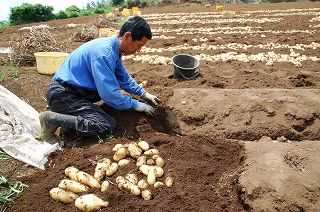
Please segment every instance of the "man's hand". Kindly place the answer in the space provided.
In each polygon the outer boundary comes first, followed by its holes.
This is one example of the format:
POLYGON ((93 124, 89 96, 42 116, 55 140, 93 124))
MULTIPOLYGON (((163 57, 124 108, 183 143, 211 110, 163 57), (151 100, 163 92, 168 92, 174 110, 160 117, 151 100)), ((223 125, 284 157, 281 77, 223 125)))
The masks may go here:
POLYGON ((141 97, 146 100, 147 100, 151 101, 154 105, 158 105, 159 104, 157 103, 162 101, 157 97, 147 92, 144 92, 141 97))
POLYGON ((155 113, 155 108, 154 108, 151 106, 147 104, 139 102, 138 105, 133 109, 140 112, 144 112, 151 116, 153 116, 155 113))

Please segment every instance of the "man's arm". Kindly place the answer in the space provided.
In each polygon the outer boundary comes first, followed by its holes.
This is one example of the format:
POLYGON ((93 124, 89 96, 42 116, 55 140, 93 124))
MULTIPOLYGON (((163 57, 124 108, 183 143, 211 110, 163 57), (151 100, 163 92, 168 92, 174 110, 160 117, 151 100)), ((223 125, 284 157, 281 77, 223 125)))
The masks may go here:
POLYGON ((116 67, 115 73, 119 84, 121 89, 122 89, 129 93, 139 95, 137 96, 142 96, 142 95, 145 91, 129 74, 124 66, 123 67, 122 61, 119 61, 116 67))
POLYGON ((131 97, 126 95, 121 94, 119 90, 120 86, 116 77, 113 71, 115 65, 112 64, 113 58, 109 58, 108 56, 101 56, 92 61, 91 64, 92 76, 99 94, 101 98, 105 103, 114 108, 120 110, 132 109, 136 108, 139 102, 131 97))

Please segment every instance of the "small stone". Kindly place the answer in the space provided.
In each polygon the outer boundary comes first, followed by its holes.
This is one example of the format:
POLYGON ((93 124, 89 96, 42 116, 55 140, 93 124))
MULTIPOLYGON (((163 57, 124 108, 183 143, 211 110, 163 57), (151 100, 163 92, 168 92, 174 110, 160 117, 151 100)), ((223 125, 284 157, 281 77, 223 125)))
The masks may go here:
POLYGON ((260 142, 268 142, 272 141, 272 138, 271 138, 267 136, 261 136, 263 137, 259 140, 257 141, 260 142))
POLYGON ((288 139, 286 137, 282 136, 280 138, 279 136, 276 140, 280 142, 286 142, 288 139))
POLYGON ((181 101, 181 104, 185 105, 186 103, 186 101, 181 101))

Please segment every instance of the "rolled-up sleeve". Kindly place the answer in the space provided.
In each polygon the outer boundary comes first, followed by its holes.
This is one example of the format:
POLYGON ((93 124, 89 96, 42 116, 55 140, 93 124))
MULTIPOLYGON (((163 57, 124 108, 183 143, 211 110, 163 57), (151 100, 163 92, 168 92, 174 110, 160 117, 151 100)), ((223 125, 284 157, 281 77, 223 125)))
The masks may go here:
POLYGON ((138 103, 138 100, 134 99, 130 96, 124 95, 120 92, 120 85, 114 72, 116 64, 112 64, 114 60, 111 55, 109 56, 101 56, 91 61, 91 66, 92 76, 99 94, 102 100, 108 105, 114 108, 119 110, 123 110, 132 109, 136 107, 138 103))

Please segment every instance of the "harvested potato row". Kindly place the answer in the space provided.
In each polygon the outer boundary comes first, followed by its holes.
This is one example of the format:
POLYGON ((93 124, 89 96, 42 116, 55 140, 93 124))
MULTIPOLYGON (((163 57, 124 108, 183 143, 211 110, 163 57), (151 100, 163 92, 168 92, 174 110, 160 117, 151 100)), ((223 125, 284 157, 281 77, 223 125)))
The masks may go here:
POLYGON ((83 211, 97 211, 101 209, 99 208, 106 207, 110 204, 109 203, 108 201, 104 201, 98 197, 93 194, 88 194, 77 198, 75 201, 75 206, 79 209, 83 211))
POLYGON ((85 172, 81 171, 80 171, 78 172, 77 173, 77 181, 81 183, 90 186, 88 187, 96 188, 100 188, 100 184, 98 180, 89 174, 85 172))
POLYGON ((55 200, 59 201, 66 204, 68 203, 72 203, 77 197, 78 199, 78 195, 70 191, 67 191, 60 188, 52 188, 49 192, 50 196, 55 200))
POLYGON ((138 196, 141 194, 141 191, 138 186, 132 183, 128 180, 125 178, 121 176, 119 176, 116 178, 116 182, 117 184, 119 189, 123 190, 124 189, 131 192, 133 195, 138 196))
POLYGON ((88 191, 89 187, 80 183, 76 181, 67 179, 63 179, 59 184, 58 187, 75 193, 79 193, 88 191))
POLYGON ((106 171, 109 167, 111 164, 111 160, 106 158, 103 159, 97 163, 96 167, 95 168, 94 178, 95 178, 100 182, 105 176, 106 171))

